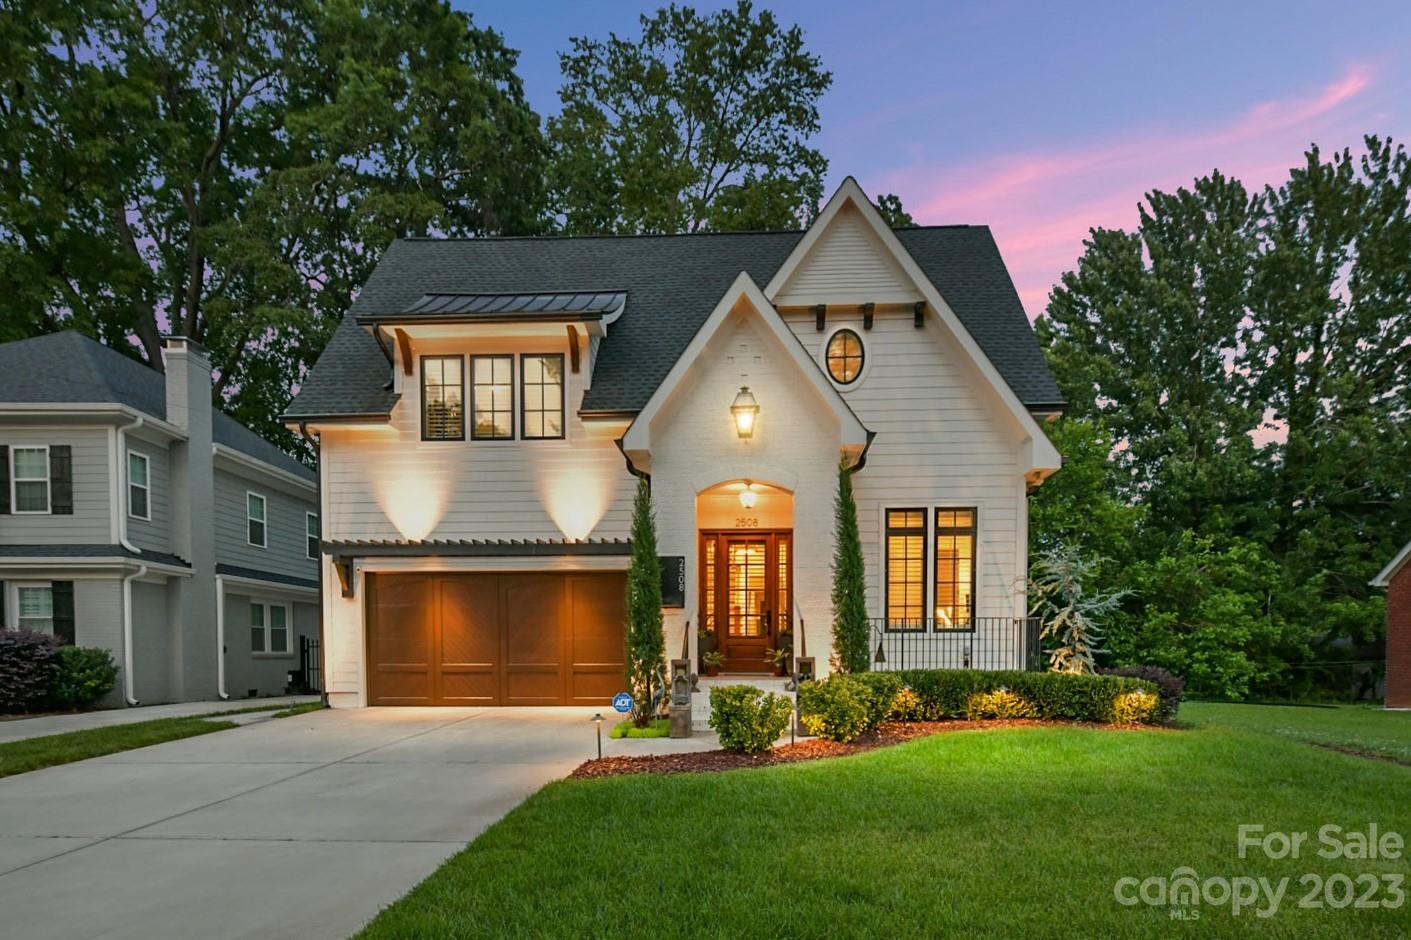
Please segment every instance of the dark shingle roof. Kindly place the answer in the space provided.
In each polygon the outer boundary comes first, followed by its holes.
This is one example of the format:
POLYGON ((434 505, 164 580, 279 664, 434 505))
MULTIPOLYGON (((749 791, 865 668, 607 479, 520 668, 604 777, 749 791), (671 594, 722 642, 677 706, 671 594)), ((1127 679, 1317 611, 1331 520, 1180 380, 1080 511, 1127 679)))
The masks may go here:
MULTIPOLYGON (((798 231, 660 236, 398 240, 391 245, 289 409, 289 417, 387 414, 397 397, 386 389, 390 366, 370 334, 355 324, 353 317, 400 313, 429 293, 477 294, 579 291, 603 284, 627 291, 626 310, 610 328, 595 365, 594 381, 581 406, 587 411, 637 411, 647 401, 736 276, 744 270, 762 287, 772 278, 804 233, 798 231)), ((1058 403, 1062 399, 1038 347, 1015 290, 989 230, 981 225, 897 229, 897 236, 1023 402, 1033 405, 1058 403)))
POLYGON ((285 584, 304 588, 317 589, 319 585, 317 580, 290 575, 222 563, 218 563, 214 568, 217 574, 253 580, 264 581, 273 584, 285 584))
POLYGON ((0 557, 38 557, 60 559, 85 558, 126 558, 181 567, 190 567, 190 563, 174 554, 149 550, 132 551, 118 544, 19 544, 0 546, 0 557))
MULTIPOLYGON (((164 420, 166 416, 165 376, 147 366, 75 331, 64 331, 0 344, 0 402, 21 403, 118 403, 164 420)), ((216 442, 311 481, 315 476, 308 468, 253 431, 218 410, 213 415, 213 438, 216 442)))

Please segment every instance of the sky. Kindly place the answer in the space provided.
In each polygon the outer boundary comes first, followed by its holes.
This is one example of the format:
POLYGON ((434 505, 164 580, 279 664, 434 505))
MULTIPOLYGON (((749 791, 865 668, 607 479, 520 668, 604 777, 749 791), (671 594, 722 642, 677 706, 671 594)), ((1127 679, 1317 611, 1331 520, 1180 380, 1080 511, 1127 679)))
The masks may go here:
MULTIPOLYGON (((1074 267, 1089 227, 1135 227, 1141 196, 1151 189, 1171 190, 1217 168, 1255 189, 1281 181, 1313 142, 1326 152, 1359 147, 1366 132, 1406 139, 1411 122, 1411 0, 1353 2, 983 2, 757 2, 804 31, 806 45, 834 75, 833 85, 821 102, 822 130, 814 141, 829 161, 828 192, 851 174, 872 197, 893 191, 919 224, 985 223, 992 228, 1029 316, 1039 315, 1058 276, 1074 267)), ((639 15, 658 4, 572 0, 501 2, 452 1, 520 51, 519 69, 531 104, 543 117, 558 111, 559 57, 572 36, 636 36, 639 15)), ((694 3, 703 12, 723 5, 694 3)))

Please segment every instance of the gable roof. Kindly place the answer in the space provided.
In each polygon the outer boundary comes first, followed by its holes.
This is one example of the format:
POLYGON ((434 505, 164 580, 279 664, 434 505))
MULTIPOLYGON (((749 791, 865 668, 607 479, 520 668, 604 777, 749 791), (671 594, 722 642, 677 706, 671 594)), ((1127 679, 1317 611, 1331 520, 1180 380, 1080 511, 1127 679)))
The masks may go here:
MULTIPOLYGON (((166 421, 165 376, 144 364, 76 331, 68 330, 0 344, 0 403, 117 403, 166 421)), ((275 445, 219 410, 213 411, 213 441, 312 482, 314 473, 275 445)))
MULTIPOLYGON (((736 277, 744 271, 758 284, 768 283, 804 236, 804 231, 678 235, 440 239, 401 239, 390 246, 286 413, 286 418, 387 415, 397 398, 387 387, 391 366, 370 334, 354 318, 399 314, 428 293, 513 294, 580 291, 594 285, 609 285, 628 294, 625 309, 601 347, 582 407, 585 412, 637 412, 647 402, 736 277)), ((987 226, 936 226, 895 230, 895 235, 1025 406, 1055 406, 1063 402, 987 226)))
POLYGON ((1406 563, 1411 562, 1411 542, 1408 542, 1398 553, 1378 574, 1369 584, 1375 587, 1388 587, 1391 581, 1406 563))

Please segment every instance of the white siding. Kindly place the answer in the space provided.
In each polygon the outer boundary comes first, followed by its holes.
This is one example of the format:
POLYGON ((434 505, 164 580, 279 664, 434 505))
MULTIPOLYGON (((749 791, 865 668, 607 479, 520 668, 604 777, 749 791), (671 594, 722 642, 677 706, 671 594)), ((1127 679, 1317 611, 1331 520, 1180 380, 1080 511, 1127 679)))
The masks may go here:
POLYGON ((866 466, 853 478, 868 576, 868 610, 873 617, 883 616, 882 549, 883 510, 887 507, 974 507, 978 509, 977 617, 1022 616, 1027 504, 1020 465, 1021 442, 1010 426, 998 398, 960 351, 943 342, 941 327, 929 316, 918 330, 908 309, 876 313, 872 330, 864 331, 860 317, 829 316, 827 331, 816 332, 813 317, 800 314, 785 319, 822 367, 824 338, 837 326, 850 326, 863 338, 867 359, 862 379, 842 392, 849 405, 876 436, 868 452, 866 466))
POLYGON ((33 445, 69 445, 72 449, 73 477, 73 513, 61 515, 47 514, 9 514, 0 516, 0 544, 109 544, 113 542, 111 529, 108 452, 109 429, 103 428, 41 428, 0 426, 0 444, 11 447, 33 445))
POLYGON ((783 306, 821 303, 850 304, 870 302, 904 302, 922 300, 922 295, 856 209, 848 205, 838 212, 829 228, 821 234, 816 243, 789 280, 772 300, 783 306))
MULTIPOLYGON (((394 539, 625 538, 629 530, 633 480, 613 440, 588 437, 576 415, 583 394, 583 373, 573 374, 566 361, 567 438, 547 441, 420 441, 420 363, 402 386, 402 398, 394 410, 390 430, 346 431, 326 427, 321 436, 322 472, 329 510, 324 529, 325 539, 394 539)), ((480 352, 567 352, 566 339, 543 339, 416 342, 416 356, 480 352)), ((516 398, 516 429, 520 422, 516 398)))

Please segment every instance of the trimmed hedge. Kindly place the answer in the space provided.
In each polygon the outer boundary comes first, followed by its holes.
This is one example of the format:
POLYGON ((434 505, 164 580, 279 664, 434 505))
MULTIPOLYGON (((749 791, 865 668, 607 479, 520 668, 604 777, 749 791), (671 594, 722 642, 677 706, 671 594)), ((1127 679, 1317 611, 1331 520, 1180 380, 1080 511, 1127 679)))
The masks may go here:
POLYGON ((49 701, 52 684, 54 661, 61 644, 60 640, 54 636, 23 630, 0 630, 0 712, 29 712, 43 709, 49 701))
POLYGON ((790 699, 746 685, 714 686, 710 691, 710 712, 709 726, 718 732, 721 745, 726 750, 747 753, 757 753, 770 749, 787 728, 792 709, 790 699))
POLYGON ((834 674, 825 680, 803 684, 799 692, 801 722, 811 733, 833 740, 850 741, 889 718, 900 720, 948 720, 978 717, 1032 717, 1042 720, 1065 720, 1104 723, 1158 720, 1157 685, 1141 679, 1113 676, 1042 672, 954 670, 909 670, 852 675, 834 674))
POLYGON ((92 647, 62 646, 54 659, 51 695, 53 702, 60 707, 82 709, 89 708, 114 689, 118 675, 118 667, 108 650, 92 647))
POLYGON ((1183 696, 1185 680, 1160 666, 1140 666, 1108 667, 1098 669, 1100 674, 1141 679, 1154 683, 1160 700, 1156 715, 1156 721, 1171 722, 1176 718, 1183 696))

